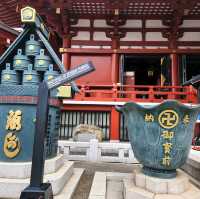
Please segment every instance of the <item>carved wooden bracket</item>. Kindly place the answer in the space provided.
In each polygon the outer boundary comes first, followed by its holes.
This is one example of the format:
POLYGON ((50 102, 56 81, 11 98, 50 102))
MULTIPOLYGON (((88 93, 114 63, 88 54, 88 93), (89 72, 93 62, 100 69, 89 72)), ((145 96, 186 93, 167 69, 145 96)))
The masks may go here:
POLYGON ((124 19, 120 18, 118 17, 120 16, 113 16, 115 17, 112 16, 106 20, 107 25, 114 26, 122 26, 126 24, 126 19, 122 18, 124 19))
POLYGON ((107 30, 106 32, 106 36, 112 39, 117 39, 120 40, 118 39, 122 38, 126 36, 126 32, 122 30, 117 29, 119 28, 115 28, 112 30, 107 30))
MULTIPOLYGON (((78 19, 76 18, 72 18, 67 14, 65 13, 57 15, 58 14, 54 13, 50 12, 52 13, 47 13, 46 15, 46 19, 48 24, 51 28, 53 30, 58 32, 61 37, 64 35, 70 34, 70 26, 72 25, 76 25, 78 23, 78 19)), ((72 36, 73 36, 78 33, 74 33, 74 30, 72 36)))
POLYGON ((183 37, 184 33, 185 32, 181 30, 175 31, 177 32, 171 31, 171 29, 167 30, 165 30, 162 32, 162 36, 165 38, 170 39, 168 40, 172 39, 176 39, 176 40, 182 37, 183 37))

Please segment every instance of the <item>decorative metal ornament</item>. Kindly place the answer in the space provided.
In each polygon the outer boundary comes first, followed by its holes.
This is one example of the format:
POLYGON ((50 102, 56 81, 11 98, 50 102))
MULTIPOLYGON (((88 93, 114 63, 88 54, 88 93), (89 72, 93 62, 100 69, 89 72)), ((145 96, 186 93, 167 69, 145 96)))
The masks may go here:
POLYGON ((34 66, 35 70, 40 71, 46 71, 51 63, 51 60, 49 56, 45 55, 44 49, 41 49, 40 52, 40 54, 35 57, 35 61, 34 66))
POLYGON ((51 75, 50 75, 46 78, 49 80, 53 79, 54 77, 51 75))
POLYGON ((6 157, 11 158, 15 158, 19 153, 21 149, 21 145, 19 139, 15 134, 16 133, 11 132, 7 134, 4 141, 4 155, 5 153, 6 157))
POLYGON ((58 71, 54 71, 53 68, 53 64, 50 64, 47 71, 44 73, 44 80, 46 81, 51 80, 57 76, 59 75, 58 71))
POLYGON ((72 89, 70 85, 66 86, 61 86, 57 88, 58 94, 57 92, 57 97, 66 98, 71 98, 72 96, 72 89))
POLYGON ((10 75, 7 74, 3 76, 3 79, 6 80, 10 80, 11 79, 10 75))
POLYGON ((42 47, 42 45, 40 41, 36 41, 35 38, 34 34, 31 34, 30 37, 30 39, 26 42, 25 47, 25 54, 28 56, 35 56, 40 54, 40 51, 42 47))
POLYGON ((29 81, 33 79, 32 75, 27 75, 26 77, 26 81, 27 79, 29 81))
POLYGON ((31 63, 28 67, 28 70, 25 70, 23 74, 23 85, 38 85, 40 81, 40 77, 38 73, 36 71, 32 70, 32 65, 31 63))
POLYGON ((4 84, 15 85, 19 84, 19 74, 17 74, 15 70, 11 70, 10 68, 10 64, 8 62, 6 65, 6 69, 2 70, 1 77, 1 84, 4 84))
POLYGON ((14 56, 13 63, 13 68, 16 70, 21 71, 26 70, 29 64, 31 64, 31 62, 29 58, 25 55, 22 54, 22 49, 18 49, 17 53, 18 54, 14 56))
POLYGON ((36 16, 36 10, 34 8, 28 7, 24 7, 26 8, 21 9, 21 21, 24 22, 35 22, 36 16))

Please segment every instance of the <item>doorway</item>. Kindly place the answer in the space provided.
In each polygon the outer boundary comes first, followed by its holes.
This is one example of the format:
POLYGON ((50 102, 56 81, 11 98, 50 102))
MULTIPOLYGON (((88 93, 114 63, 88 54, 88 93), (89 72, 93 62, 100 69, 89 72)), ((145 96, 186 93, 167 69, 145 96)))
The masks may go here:
POLYGON ((122 64, 121 71, 123 72, 120 74, 124 76, 120 78, 123 80, 123 84, 127 84, 125 83, 136 85, 160 85, 161 83, 161 67, 162 63, 161 60, 163 57, 163 55, 149 55, 143 54, 141 55, 124 55, 124 60, 120 63, 122 64), (127 81, 128 76, 129 76, 132 75, 132 81, 127 81))

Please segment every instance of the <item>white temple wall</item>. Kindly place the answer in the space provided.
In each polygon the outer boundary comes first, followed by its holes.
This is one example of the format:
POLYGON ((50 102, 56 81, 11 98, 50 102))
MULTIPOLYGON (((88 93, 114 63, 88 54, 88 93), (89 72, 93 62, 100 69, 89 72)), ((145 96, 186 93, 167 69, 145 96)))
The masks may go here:
POLYGON ((106 24, 106 20, 102 20, 100 19, 98 20, 94 20, 94 27, 113 27, 106 24))
POLYGON ((200 41, 200 33, 198 32, 185 32, 182 38, 179 38, 179 41, 200 41))
POLYGON ((161 20, 146 20, 146 28, 165 28, 168 27, 163 25, 161 20))
POLYGON ((106 37, 106 33, 104 32, 94 32, 93 37, 94 40, 97 41, 111 41, 111 38, 106 37))
POLYGON ((90 40, 90 32, 84 31, 79 31, 77 34, 77 36, 73 37, 72 40, 90 40))
POLYGON ((147 32, 146 35, 146 41, 168 41, 168 39, 163 37, 161 32, 147 32))
POLYGON ((133 28, 141 28, 142 26, 142 20, 127 20, 125 25, 124 25, 120 27, 133 28))
POLYGON ((76 25, 72 25, 72 27, 90 27, 90 20, 88 19, 79 19, 77 24, 76 25))
POLYGON ((120 41, 142 41, 142 33, 140 32, 127 32, 125 37, 120 39, 122 40, 120 41))
POLYGON ((197 28, 200 27, 200 21, 198 20, 184 20, 182 25, 180 27, 184 28, 197 27, 197 28))

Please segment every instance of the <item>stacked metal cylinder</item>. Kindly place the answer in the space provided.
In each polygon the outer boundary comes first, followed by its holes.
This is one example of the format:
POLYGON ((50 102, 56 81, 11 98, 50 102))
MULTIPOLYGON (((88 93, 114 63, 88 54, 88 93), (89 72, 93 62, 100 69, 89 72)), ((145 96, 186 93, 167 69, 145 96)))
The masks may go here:
POLYGON ((10 63, 6 63, 6 67, 3 71, 2 69, 1 78, 1 84, 16 85, 38 85, 41 81, 45 80, 49 80, 53 78, 58 75, 58 72, 53 70, 53 66, 51 58, 47 55, 44 54, 46 53, 44 49, 42 49, 43 46, 41 42, 36 40, 34 35, 32 33, 29 40, 25 42, 25 50, 24 54, 22 49, 18 49, 17 53, 14 57, 12 61, 12 67, 10 63))

